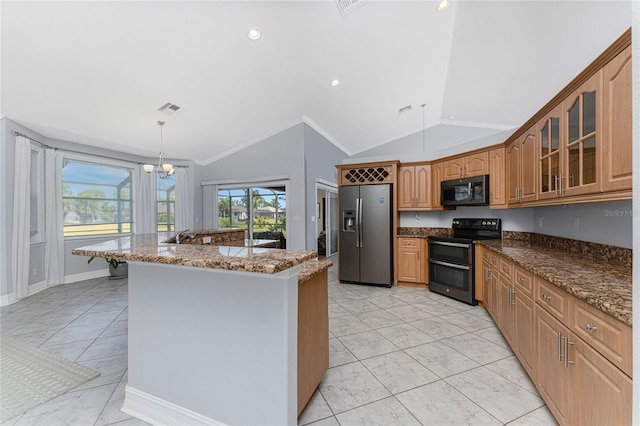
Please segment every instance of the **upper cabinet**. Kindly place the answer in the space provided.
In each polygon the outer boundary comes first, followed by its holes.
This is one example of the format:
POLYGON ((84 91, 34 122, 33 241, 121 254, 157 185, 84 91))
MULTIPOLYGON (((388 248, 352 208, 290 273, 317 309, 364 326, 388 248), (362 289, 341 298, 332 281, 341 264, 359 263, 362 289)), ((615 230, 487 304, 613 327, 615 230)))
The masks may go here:
POLYGON ((524 203, 536 200, 535 181, 536 183, 535 162, 535 156, 536 142, 535 127, 533 127, 507 146, 506 152, 508 199, 508 204, 511 206, 520 203, 524 203))
POLYGON ((489 162, 490 188, 490 208, 507 208, 506 189, 506 174, 505 151, 504 147, 494 149, 490 150, 488 154, 489 162))
POLYGON ((558 196, 560 189, 559 181, 561 176, 560 171, 561 158, 560 137, 560 124, 561 106, 557 106, 548 115, 538 122, 537 126, 538 146, 538 185, 537 189, 538 197, 541 200, 558 196))
POLYGON ((630 45, 604 67, 603 72, 604 85, 603 90, 603 107, 604 115, 602 137, 602 191, 627 190, 632 189, 632 170, 633 166, 632 145, 632 78, 631 47, 630 45))
POLYGON ((489 174, 489 164, 488 151, 481 152, 451 159, 444 161, 444 172, 443 179, 445 180, 489 174))
POLYGON ((398 210, 426 210, 431 208, 431 166, 427 164, 418 164, 414 165, 401 165, 398 169, 398 210))
POLYGON ((601 163, 602 147, 601 135, 602 129, 602 71, 599 71, 568 97, 562 104, 562 117, 566 124, 561 132, 561 148, 562 154, 560 175, 558 180, 559 186, 559 193, 564 196, 568 196, 600 192, 601 188, 601 182, 598 169, 601 163))
POLYGON ((442 209, 443 207, 441 203, 441 183, 444 179, 444 162, 439 162, 437 163, 432 163, 431 168, 432 176, 432 209, 442 209))

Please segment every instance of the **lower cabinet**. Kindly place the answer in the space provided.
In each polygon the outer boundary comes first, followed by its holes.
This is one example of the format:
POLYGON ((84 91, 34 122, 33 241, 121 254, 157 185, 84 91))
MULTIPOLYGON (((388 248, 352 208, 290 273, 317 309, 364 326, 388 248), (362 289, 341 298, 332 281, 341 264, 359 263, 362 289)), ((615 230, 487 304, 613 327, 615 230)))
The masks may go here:
POLYGON ((561 424, 590 425, 618 425, 631 424, 632 406, 632 380, 594 349, 571 332, 542 308, 536 306, 537 359, 536 378, 536 386, 553 414, 561 424))
POLYGON ((428 281, 428 274, 426 240, 423 238, 404 238, 400 237, 398 240, 398 265, 397 280, 400 282, 423 284, 428 281))
POLYGON ((564 364, 564 339, 568 334, 568 329, 542 308, 536 305, 535 312, 536 349, 535 354, 536 362, 534 376, 534 382, 539 392, 547 404, 549 409, 560 424, 568 424, 569 380, 569 372, 564 364))
POLYGON ((555 418, 562 425, 615 425, 632 424, 631 327, 561 290, 552 284, 522 269, 505 258, 484 252, 482 266, 482 276, 485 306, 530 377, 555 418))

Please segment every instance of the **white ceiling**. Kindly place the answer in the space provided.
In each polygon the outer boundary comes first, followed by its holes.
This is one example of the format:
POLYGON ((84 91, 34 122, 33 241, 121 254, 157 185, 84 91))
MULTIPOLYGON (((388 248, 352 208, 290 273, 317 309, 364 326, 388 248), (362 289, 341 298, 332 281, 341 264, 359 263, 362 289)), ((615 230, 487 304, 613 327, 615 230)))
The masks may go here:
POLYGON ((455 1, 446 12, 435 12, 436 1, 367 1, 360 7, 343 17, 333 1, 236 1, 56 2, 1 1, 1 114, 45 136, 147 156, 155 156, 159 148, 158 120, 163 120, 166 156, 206 163, 298 123, 305 121, 351 155, 422 130, 424 102, 426 128, 440 125, 478 127, 498 132, 520 126, 631 25, 631 1, 455 1), (168 116, 156 110, 168 101, 186 109, 178 115, 168 116), (248 40, 247 30, 257 26, 264 35, 259 41, 248 40), (400 115, 398 108, 412 104, 414 109, 400 115), (339 78, 343 84, 333 89, 328 83, 339 78))

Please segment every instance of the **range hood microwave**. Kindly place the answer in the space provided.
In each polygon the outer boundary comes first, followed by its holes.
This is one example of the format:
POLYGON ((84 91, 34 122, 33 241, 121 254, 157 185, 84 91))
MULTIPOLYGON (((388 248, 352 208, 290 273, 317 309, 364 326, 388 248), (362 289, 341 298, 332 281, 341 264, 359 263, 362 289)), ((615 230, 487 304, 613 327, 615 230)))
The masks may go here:
POLYGON ((482 175, 472 177, 442 181, 441 184, 441 204, 444 206, 484 206, 489 205, 490 198, 489 185, 489 175, 482 175))

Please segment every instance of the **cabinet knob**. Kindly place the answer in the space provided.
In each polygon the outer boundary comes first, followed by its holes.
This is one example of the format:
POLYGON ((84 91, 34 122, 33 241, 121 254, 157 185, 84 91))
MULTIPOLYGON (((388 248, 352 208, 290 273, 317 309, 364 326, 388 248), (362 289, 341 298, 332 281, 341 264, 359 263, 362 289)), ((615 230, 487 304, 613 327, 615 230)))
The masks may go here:
POLYGON ((591 332, 597 330, 597 327, 595 326, 593 326, 588 323, 584 327, 587 332, 591 332))
POLYGON ((521 283, 523 281, 521 277, 518 277, 517 280, 518 283, 521 283))
POLYGON ((548 301, 552 298, 551 297, 546 295, 547 294, 542 294, 542 298, 544 301, 548 301))

